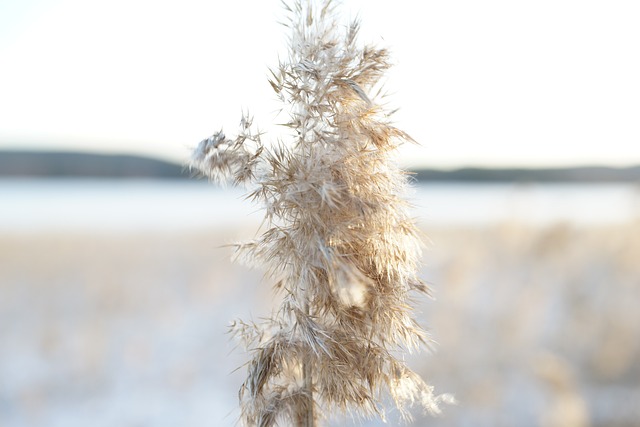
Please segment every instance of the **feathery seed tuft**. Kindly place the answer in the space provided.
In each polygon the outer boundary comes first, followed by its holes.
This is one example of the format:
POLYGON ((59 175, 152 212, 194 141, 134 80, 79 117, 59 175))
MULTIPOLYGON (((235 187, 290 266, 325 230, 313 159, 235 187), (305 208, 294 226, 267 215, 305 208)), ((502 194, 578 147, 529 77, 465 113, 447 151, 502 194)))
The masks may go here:
POLYGON ((409 407, 418 404, 433 414, 439 413, 439 403, 451 401, 449 396, 436 396, 432 388, 393 355, 399 349, 411 351, 428 342, 428 336, 413 317, 410 293, 429 291, 417 276, 421 242, 402 196, 408 184, 406 174, 398 168, 393 157, 397 146, 412 139, 389 122, 389 115, 371 94, 390 65, 387 50, 371 46, 360 47, 357 42, 358 21, 344 28, 337 20, 334 1, 310 2, 298 0, 283 5, 288 12, 289 58, 272 71, 269 83, 290 114, 286 126, 293 130, 291 142, 271 147, 263 145, 260 133, 253 130, 251 117, 243 114, 238 135, 232 139, 219 131, 198 144, 189 164, 213 180, 249 187, 248 198, 264 206, 266 230, 254 241, 236 246, 237 255, 265 266, 270 276, 279 278, 276 289, 283 293, 283 304, 271 320, 261 325, 236 322, 232 329, 254 355, 240 393, 242 421, 249 426, 272 426, 284 421, 299 426, 314 426, 318 419, 336 409, 365 416, 385 416, 381 401, 388 394, 405 417, 410 418, 409 407))

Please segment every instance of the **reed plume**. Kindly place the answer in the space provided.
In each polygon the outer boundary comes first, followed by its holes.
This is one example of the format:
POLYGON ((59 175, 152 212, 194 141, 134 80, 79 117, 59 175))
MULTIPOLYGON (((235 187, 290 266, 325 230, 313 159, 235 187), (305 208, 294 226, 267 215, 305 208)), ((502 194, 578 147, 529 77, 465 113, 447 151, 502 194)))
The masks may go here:
POLYGON ((409 205, 401 198, 407 186, 407 175, 395 165, 394 154, 398 146, 411 138, 390 124, 388 115, 371 94, 390 65, 388 50, 357 44, 358 21, 341 27, 332 0, 315 2, 299 0, 285 6, 290 30, 288 59, 271 72, 270 83, 289 115, 287 125, 291 130, 291 142, 266 146, 247 115, 242 117, 239 133, 231 139, 220 131, 201 142, 192 154, 191 166, 216 181, 248 186, 248 197, 264 206, 266 230, 254 241, 236 246, 238 254, 265 267, 282 296, 282 303, 271 319, 261 324, 234 322, 233 329, 253 355, 240 395, 242 420, 246 425, 265 427, 282 423, 308 427, 337 410, 367 417, 385 415, 381 401, 389 394, 404 417, 409 418, 411 405, 419 404, 432 413, 439 413, 439 402, 449 397, 435 395, 432 388, 393 354, 413 350, 428 342, 428 337, 412 315, 411 292, 429 292, 417 276, 421 244, 416 226, 408 214, 409 205))

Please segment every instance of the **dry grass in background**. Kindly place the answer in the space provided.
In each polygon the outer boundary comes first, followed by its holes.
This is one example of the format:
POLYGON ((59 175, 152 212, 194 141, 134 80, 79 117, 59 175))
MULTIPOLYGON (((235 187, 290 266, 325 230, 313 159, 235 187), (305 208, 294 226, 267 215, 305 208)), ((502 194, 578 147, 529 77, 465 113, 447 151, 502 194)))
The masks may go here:
MULTIPOLYGON (((200 234, 130 235, 3 235, 0 244, 0 426, 204 426, 233 425, 237 417, 236 389, 244 374, 232 372, 244 357, 225 334, 228 320, 240 315, 259 321, 277 302, 266 287, 255 287, 262 274, 229 264, 230 250, 216 247, 248 233, 230 230, 200 234)), ((428 229, 432 242, 421 276, 431 282, 437 301, 422 300, 418 308, 439 343, 434 354, 408 360, 425 379, 456 394, 460 405, 446 408, 443 417, 423 419, 418 411, 414 425, 449 426, 635 426, 640 416, 637 404, 640 399, 640 316, 637 304, 640 299, 640 222, 623 225, 588 228, 559 225, 540 229, 515 224, 469 229, 428 229)), ((389 415, 391 426, 399 420, 396 413, 389 415)))

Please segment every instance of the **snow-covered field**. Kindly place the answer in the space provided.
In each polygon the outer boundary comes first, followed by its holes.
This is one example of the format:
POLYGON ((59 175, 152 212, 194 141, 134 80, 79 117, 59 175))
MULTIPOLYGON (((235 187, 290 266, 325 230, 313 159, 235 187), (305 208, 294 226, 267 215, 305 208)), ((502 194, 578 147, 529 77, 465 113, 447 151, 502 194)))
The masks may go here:
MULTIPOLYGON (((254 221, 243 227, 236 217, 230 222, 197 223, 192 227, 141 227, 50 226, 34 230, 4 227, 0 232, 0 426, 121 426, 189 426, 233 426, 237 417, 237 389, 243 380, 245 355, 226 334, 227 325, 235 318, 259 320, 277 302, 261 273, 230 262, 230 250, 221 245, 253 236, 254 221)), ((455 394, 460 404, 446 408, 443 417, 429 420, 417 412, 415 426, 638 426, 640 411, 640 217, 627 213, 616 221, 519 221, 511 217, 490 221, 422 221, 430 241, 424 256, 423 278, 433 287, 436 300, 420 299, 417 310, 436 341, 435 352, 408 356, 412 366, 441 391, 455 394)), ((391 410, 389 425, 397 424, 391 410)), ((145 204, 132 198, 133 207, 145 204)), ((331 425, 345 425, 339 419, 331 425)))

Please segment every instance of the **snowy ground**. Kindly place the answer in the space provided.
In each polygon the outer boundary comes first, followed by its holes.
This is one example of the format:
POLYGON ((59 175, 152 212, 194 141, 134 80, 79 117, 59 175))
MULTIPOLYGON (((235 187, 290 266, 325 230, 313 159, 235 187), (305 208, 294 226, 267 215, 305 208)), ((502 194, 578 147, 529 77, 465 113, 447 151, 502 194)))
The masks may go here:
MULTIPOLYGON (((140 232, 128 231, 95 234, 85 231, 58 233, 6 233, 0 237, 0 426, 35 426, 209 427, 234 425, 237 417, 237 390, 243 379, 244 369, 234 372, 247 358, 225 333, 228 323, 235 318, 256 319, 267 313, 274 300, 260 273, 229 262, 230 251, 220 245, 251 236, 251 230, 211 229, 203 231, 140 232)), ((438 227, 426 230, 432 241, 425 255, 424 279, 431 283, 437 299, 420 301, 421 318, 438 343, 435 354, 410 355, 410 364, 441 392, 455 393, 460 405, 446 408, 442 418, 426 419, 417 412, 415 426, 637 426, 640 415, 640 227, 639 221, 616 225, 574 226, 560 224, 537 227, 506 223, 460 228, 438 227)), ((396 424, 392 410, 389 425, 396 424)), ((331 425, 345 425, 339 419, 331 425)), ((363 422, 372 427, 379 422, 363 422)))

